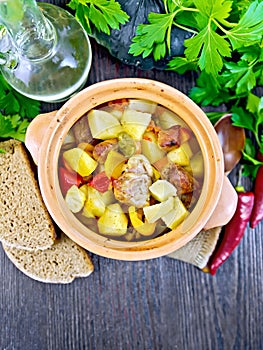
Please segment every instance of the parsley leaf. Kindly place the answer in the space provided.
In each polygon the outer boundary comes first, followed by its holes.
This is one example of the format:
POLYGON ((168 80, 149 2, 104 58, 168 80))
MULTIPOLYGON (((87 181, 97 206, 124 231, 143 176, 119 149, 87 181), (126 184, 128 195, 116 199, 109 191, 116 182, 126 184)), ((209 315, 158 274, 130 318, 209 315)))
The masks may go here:
POLYGON ((228 94, 228 90, 219 82, 221 81, 217 79, 211 75, 203 71, 199 76, 196 81, 196 86, 190 90, 189 95, 195 102, 203 106, 213 105, 214 106, 219 106, 220 104, 228 102, 233 97, 228 94))
POLYGON ((195 0, 194 3, 196 7, 199 11, 199 14, 195 17, 197 18, 197 22, 199 25, 199 29, 202 29, 203 27, 208 25, 211 20, 216 20, 223 24, 226 24, 226 18, 228 18, 231 10, 232 2, 233 1, 217 0, 211 0, 208 2, 206 2, 202 0, 195 0))
POLYGON ((4 77, 0 73, 0 111, 7 115, 19 114, 21 117, 25 117, 31 119, 37 115, 40 111, 40 102, 35 100, 30 99, 27 97, 20 94, 16 91, 5 81, 4 77))
POLYGON ((262 37, 263 27, 263 2, 255 1, 250 4, 250 5, 245 13, 236 26, 227 32, 228 37, 231 42, 233 49, 237 49, 243 46, 248 46, 255 42, 260 41, 262 37))
POLYGON ((197 13, 196 18, 197 28, 199 29, 199 33, 195 36, 189 39, 185 40, 185 47, 186 45, 185 55, 188 60, 198 59, 198 64, 201 70, 203 70, 207 73, 215 77, 222 68, 223 66, 223 62, 222 57, 231 57, 230 44, 224 37, 216 32, 218 26, 218 22, 225 24, 230 11, 232 2, 231 1, 217 0, 213 0, 208 3, 201 0, 196 0, 194 3, 199 13, 197 13))
POLYGON ((137 28, 136 32, 136 36, 132 40, 133 42, 130 47, 129 53, 137 56, 142 54, 143 59, 153 53, 154 59, 158 60, 164 57, 166 53, 166 44, 170 51, 170 35, 174 17, 175 13, 162 14, 156 13, 149 13, 148 18, 149 24, 140 24, 137 28))
POLYGON ((242 175, 245 176, 249 177, 253 179, 255 179, 257 174, 258 168, 259 170, 260 165, 255 166, 254 164, 250 164, 246 163, 247 164, 243 164, 243 168, 242 175))
POLYGON ((40 113, 40 101, 32 100, 22 95, 13 89, 5 80, 0 73, 0 138, 4 139, 13 138, 19 140, 23 142, 25 137, 26 130, 29 124, 29 120, 33 118, 40 113))
POLYGON ((175 71, 180 74, 184 74, 185 72, 190 70, 195 71, 197 71, 198 67, 197 62, 196 60, 189 61, 187 58, 183 57, 180 57, 176 56, 178 57, 173 57, 168 63, 168 69, 166 70, 171 70, 175 71))
POLYGON ((7 116, 3 116, 0 112, 0 128, 1 132, 0 133, 0 137, 5 139, 9 138, 13 138, 21 141, 24 142, 25 137, 25 133, 29 123, 26 119, 22 119, 19 115, 7 116))
POLYGON ((91 23, 96 27, 96 29, 105 33, 108 35, 110 34, 110 29, 119 29, 120 24, 124 24, 128 21, 129 17, 121 8, 120 4, 114 0, 71 0, 68 5, 72 9, 76 11, 75 16, 81 23, 89 34, 92 34, 91 23))
POLYGON ((188 60, 193 60, 198 58, 198 63, 201 69, 212 75, 212 76, 216 76, 223 66, 222 56, 229 57, 231 56, 230 47, 229 43, 221 36, 213 30, 211 25, 209 25, 200 32, 192 38, 185 40, 185 47, 186 45, 185 55, 188 60))
POLYGON ((255 74, 253 70, 253 66, 249 65, 246 61, 238 61, 237 63, 233 62, 226 62, 225 65, 226 70, 222 74, 223 82, 225 82, 225 86, 231 88, 235 88, 237 95, 241 95, 250 91, 256 86, 256 78, 255 74))
POLYGON ((258 146, 261 150, 263 147, 263 138, 262 134, 263 122, 263 97, 260 98, 252 94, 250 94, 247 100, 247 105, 245 110, 240 107, 233 107, 232 110, 233 113, 232 118, 233 125, 238 126, 245 128, 249 130, 253 133, 258 146))
MULTIPOLYGON (((140 24, 137 28, 136 35, 132 40, 130 47, 129 53, 135 56, 142 55, 144 58, 152 54, 156 61, 166 56, 167 51, 170 52, 171 38, 171 32, 172 26, 176 26, 194 33, 195 34, 192 38, 185 40, 185 58, 187 62, 196 62, 200 68, 210 74, 216 76, 223 66, 223 62, 222 57, 231 57, 230 43, 216 30, 221 24, 230 25, 226 20, 231 10, 232 1, 218 0, 213 0, 209 2, 205 2, 202 0, 196 0, 193 2, 181 0, 175 1, 164 1, 166 12, 165 14, 155 13, 148 14, 148 24, 140 24)), ((180 69, 176 60, 169 68, 173 66, 175 70, 180 69)), ((192 69, 190 64, 187 69, 192 69)))
POLYGON ((234 126, 236 126, 244 128, 253 132, 254 134, 255 130, 255 123, 253 115, 243 109, 243 108, 234 106, 231 111, 232 111, 232 122, 234 126))

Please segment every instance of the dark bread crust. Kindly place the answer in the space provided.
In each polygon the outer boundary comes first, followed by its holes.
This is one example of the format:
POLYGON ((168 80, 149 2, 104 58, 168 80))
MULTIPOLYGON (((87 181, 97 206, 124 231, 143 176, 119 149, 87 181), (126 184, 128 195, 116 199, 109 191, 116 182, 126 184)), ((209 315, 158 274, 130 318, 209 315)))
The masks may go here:
POLYGON ((3 249, 8 257, 19 270, 31 278, 38 281, 46 283, 70 283, 77 277, 87 277, 93 272, 94 267, 88 253, 65 235, 62 233, 60 238, 56 240, 52 247, 45 250, 30 251, 9 247, 3 244, 3 249))
POLYGON ((0 143, 0 148, 6 152, 0 154, 0 240, 7 246, 28 250, 46 249, 52 246, 56 237, 55 228, 43 201, 38 185, 36 177, 35 169, 23 143, 15 140, 10 140, 0 143))

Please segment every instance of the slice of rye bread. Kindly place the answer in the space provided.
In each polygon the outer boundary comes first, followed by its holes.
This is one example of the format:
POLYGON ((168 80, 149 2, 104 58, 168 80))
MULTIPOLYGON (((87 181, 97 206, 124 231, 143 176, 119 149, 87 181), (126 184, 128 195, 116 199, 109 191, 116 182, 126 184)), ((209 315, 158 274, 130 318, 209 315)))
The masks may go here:
POLYGON ((20 142, 15 140, 9 140, 4 142, 0 142, 0 149, 5 151, 0 154, 0 241, 6 245, 17 248, 29 250, 46 249, 52 246, 56 237, 55 228, 43 201, 31 162, 24 145, 20 142))
POLYGON ((21 249, 13 248, 9 247, 2 243, 5 253, 18 269, 31 278, 41 282, 50 283, 70 283, 77 277, 87 277, 93 272, 94 268, 87 252, 64 234, 62 233, 60 238, 56 240, 52 247, 45 250, 38 250, 34 252, 21 249))

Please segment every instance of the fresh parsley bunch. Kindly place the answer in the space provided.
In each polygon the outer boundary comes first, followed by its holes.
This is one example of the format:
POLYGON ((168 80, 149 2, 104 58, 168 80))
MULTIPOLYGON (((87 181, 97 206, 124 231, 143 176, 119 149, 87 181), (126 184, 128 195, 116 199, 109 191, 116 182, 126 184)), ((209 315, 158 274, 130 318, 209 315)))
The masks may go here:
MULTIPOLYGON (((208 1, 198 0, 191 1, 187 0, 164 0, 166 14, 150 13, 148 17, 149 24, 140 24, 137 28, 137 34, 133 39, 129 52, 136 56, 142 54, 144 58, 152 54, 157 59, 163 58, 170 49, 171 44, 170 39, 171 27, 176 26, 194 34, 192 37, 184 42, 185 48, 184 57, 176 57, 169 62, 169 68, 182 73, 189 69, 198 68, 211 76, 215 80, 215 84, 219 85, 217 78, 224 65, 224 58, 228 59, 232 58, 236 50, 244 51, 243 55, 247 54, 245 48, 254 45, 255 50, 262 40, 263 24, 263 1, 257 0, 252 2, 248 1, 242 1, 242 8, 240 1, 218 0, 212 0, 208 1)), ((230 70, 236 68, 230 64, 227 68, 230 70)))
MULTIPOLYGON (((172 58, 168 64, 168 69, 183 75, 186 71, 193 70, 199 73, 195 86, 189 93, 190 97, 201 106, 215 106, 224 105, 228 112, 233 114, 232 118, 234 125, 243 127, 256 138, 254 144, 250 138, 246 138, 246 145, 243 153, 244 169, 244 175, 256 176, 257 169, 262 163, 256 159, 257 150, 263 153, 263 137, 262 133, 263 115, 263 99, 255 95, 254 88, 263 85, 263 0, 250 0, 212 0, 208 1, 198 0, 164 0, 166 14, 149 13, 148 23, 139 25, 129 52, 134 55, 141 55, 145 57, 152 54, 157 61, 165 56, 171 45, 170 33, 173 26, 177 26, 193 33, 193 36, 184 42, 185 48, 183 56, 172 58)), ((223 114, 217 113, 207 113, 213 123, 223 114)))
POLYGON ((0 139, 4 139, 13 138, 22 141, 24 141, 26 129, 29 124, 30 120, 38 114, 40 110, 40 102, 38 101, 32 100, 20 94, 16 91, 5 81, 4 77, 0 73, 0 139))

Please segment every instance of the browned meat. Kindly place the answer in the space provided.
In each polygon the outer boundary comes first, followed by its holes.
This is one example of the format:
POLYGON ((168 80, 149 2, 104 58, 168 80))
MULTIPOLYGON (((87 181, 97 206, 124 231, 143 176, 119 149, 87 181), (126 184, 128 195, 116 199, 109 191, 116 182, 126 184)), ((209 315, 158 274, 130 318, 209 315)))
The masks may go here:
POLYGON ((152 166, 151 165, 147 158, 143 155, 139 154, 137 154, 129 158, 127 164, 126 171, 140 175, 141 174, 147 173, 150 176, 154 175, 153 174, 152 166))
POLYGON ((161 170, 161 179, 165 179, 173 184, 177 189, 178 196, 183 194, 192 192, 194 188, 194 180, 192 176, 182 167, 171 162, 161 170))
POLYGON ((189 209, 192 204, 192 200, 194 199, 193 197, 193 193, 192 192, 188 193, 182 194, 181 199, 183 203, 187 210, 188 209, 189 209))
POLYGON ((158 134, 158 143, 161 148, 166 151, 169 151, 180 146, 180 127, 179 125, 175 125, 168 129, 164 130, 160 130, 158 134))
POLYGON ((129 205, 133 205, 138 208, 145 206, 150 197, 149 187, 152 183, 151 179, 152 173, 152 168, 147 158, 142 155, 133 155, 129 160, 127 164, 124 172, 118 179, 114 181, 113 185, 114 189, 114 194, 117 200, 124 204, 129 205))
POLYGON ((91 133, 88 122, 87 115, 84 115, 83 117, 79 119, 75 125, 73 127, 73 132, 76 142, 76 144, 79 144, 84 142, 89 143, 91 143, 92 139, 93 139, 91 133))
POLYGON ((146 174, 137 174, 128 172, 124 172, 118 179, 114 181, 114 194, 117 200, 127 205, 133 205, 138 208, 145 206, 149 198, 149 186, 151 185, 151 181, 150 177, 146 174))
POLYGON ((117 149, 118 147, 117 139, 111 139, 99 143, 96 145, 95 146, 93 150, 93 155, 94 159, 98 161, 102 165, 105 161, 109 152, 112 150, 117 149))

